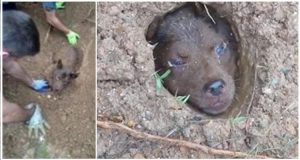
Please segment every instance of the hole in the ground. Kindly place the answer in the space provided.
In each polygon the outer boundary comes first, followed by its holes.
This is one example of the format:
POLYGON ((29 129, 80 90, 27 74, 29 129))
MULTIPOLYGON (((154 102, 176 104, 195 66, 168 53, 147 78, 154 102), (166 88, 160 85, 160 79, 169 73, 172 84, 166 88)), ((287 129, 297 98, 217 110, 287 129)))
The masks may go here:
POLYGON ((248 54, 251 49, 245 40, 239 38, 238 33, 229 17, 225 17, 218 14, 217 9, 201 3, 186 3, 161 16, 157 16, 150 24, 146 33, 146 40, 151 44, 157 44, 153 50, 153 54, 155 62, 155 69, 161 77, 164 73, 171 72, 167 76, 163 76, 164 86, 175 96, 184 96, 189 97, 187 104, 205 117, 210 118, 214 117, 223 118, 234 117, 240 113, 245 114, 249 113, 249 107, 251 102, 255 78, 255 56, 248 54))

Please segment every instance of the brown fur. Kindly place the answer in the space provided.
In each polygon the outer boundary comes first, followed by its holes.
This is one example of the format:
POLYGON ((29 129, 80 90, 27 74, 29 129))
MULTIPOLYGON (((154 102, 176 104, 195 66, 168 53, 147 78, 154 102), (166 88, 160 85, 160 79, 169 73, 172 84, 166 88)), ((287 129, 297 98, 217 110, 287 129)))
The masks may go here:
POLYGON ((153 51, 156 69, 162 75, 167 69, 171 69, 171 75, 166 78, 164 85, 172 94, 190 96, 188 103, 197 108, 209 114, 218 114, 224 112, 230 105, 234 96, 235 90, 235 86, 233 78, 236 70, 237 48, 237 43, 235 39, 228 23, 224 18, 220 18, 213 8, 208 7, 210 13, 216 22, 215 25, 205 11, 204 6, 200 3, 187 3, 182 6, 178 7, 162 16, 157 16, 149 26, 146 35, 146 40, 151 44, 157 44, 153 51), (221 90, 222 94, 216 96, 211 94, 211 90, 207 90, 209 85, 218 80, 225 83, 221 90), (220 44, 224 44, 225 48, 221 55, 216 54, 216 46, 223 46, 220 44))
POLYGON ((53 60, 55 66, 51 66, 50 72, 46 73, 48 74, 47 78, 48 76, 49 83, 53 91, 58 92, 62 91, 66 86, 67 86, 75 79, 79 76, 79 72, 78 72, 82 64, 83 56, 83 52, 79 48, 71 47, 66 51, 68 52, 64 53, 62 57, 56 57, 56 55, 54 55, 53 60))

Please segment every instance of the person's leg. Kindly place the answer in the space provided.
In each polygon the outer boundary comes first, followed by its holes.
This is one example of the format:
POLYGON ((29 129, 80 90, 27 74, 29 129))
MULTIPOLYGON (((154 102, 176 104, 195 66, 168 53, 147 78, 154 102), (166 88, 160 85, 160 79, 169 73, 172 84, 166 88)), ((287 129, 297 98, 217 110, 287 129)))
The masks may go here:
POLYGON ((8 102, 3 96, 3 123, 23 122, 24 122, 29 119, 32 115, 34 111, 33 109, 28 110, 23 108, 18 105, 14 103, 8 102))

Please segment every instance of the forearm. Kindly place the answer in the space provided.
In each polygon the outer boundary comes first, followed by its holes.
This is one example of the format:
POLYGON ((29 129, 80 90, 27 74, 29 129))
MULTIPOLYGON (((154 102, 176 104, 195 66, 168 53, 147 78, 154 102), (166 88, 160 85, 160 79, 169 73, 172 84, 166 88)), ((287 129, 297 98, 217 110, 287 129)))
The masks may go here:
POLYGON ((49 25, 51 25, 57 29, 65 33, 66 34, 70 32, 70 31, 58 18, 54 12, 52 12, 44 11, 46 12, 47 22, 51 24, 49 25))
POLYGON ((11 59, 6 59, 3 63, 3 67, 4 71, 15 78, 20 80, 30 87, 32 87, 33 80, 30 75, 26 72, 24 68, 18 64, 15 60, 11 59))

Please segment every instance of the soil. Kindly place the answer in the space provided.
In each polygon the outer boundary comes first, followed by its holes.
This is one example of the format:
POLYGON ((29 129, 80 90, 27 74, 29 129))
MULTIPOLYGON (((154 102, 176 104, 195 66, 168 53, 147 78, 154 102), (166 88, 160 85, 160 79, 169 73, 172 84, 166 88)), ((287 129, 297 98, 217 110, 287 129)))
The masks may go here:
MULTIPOLYGON (((251 76, 250 78, 255 80, 255 85, 248 91, 241 90, 238 94, 247 93, 250 98, 246 103, 251 105, 243 105, 248 112, 241 114, 236 113, 218 117, 207 117, 201 113, 195 111, 186 105, 179 105, 173 96, 165 89, 157 93, 155 87, 154 72, 154 65, 152 53, 153 46, 149 45, 145 39, 145 30, 156 15, 161 15, 181 3, 101 3, 97 4, 98 17, 97 22, 97 96, 97 108, 98 120, 110 120, 124 124, 140 131, 152 134, 190 141, 195 143, 207 145, 214 148, 244 152, 255 155, 259 154, 277 158, 298 158, 298 83, 297 79, 298 67, 298 33, 297 28, 298 20, 297 3, 209 3, 231 22, 234 27, 239 38, 241 56, 253 56, 248 60, 256 67, 251 71, 244 71, 248 75, 257 72, 257 77, 251 76)), ((97 158, 230 158, 228 157, 216 156, 193 150, 149 141, 145 139, 138 139, 120 131, 97 128, 97 158)))
MULTIPOLYGON (((4 124, 3 131, 3 158, 95 158, 95 130, 95 101, 96 95, 95 89, 96 85, 95 68, 95 3, 66 3, 66 8, 62 10, 57 11, 58 17, 70 28, 81 35, 77 45, 84 51, 84 56, 83 63, 79 71, 80 75, 74 82, 59 95, 49 92, 41 94, 34 91, 7 75, 3 76, 4 86, 4 96, 10 101, 17 103, 23 107, 31 102, 39 103, 42 107, 46 119, 52 128, 47 131, 47 136, 40 136, 38 139, 28 138, 28 129, 25 125, 20 123, 14 124, 4 124)), ((20 64, 35 78, 44 78, 43 73, 51 64, 51 57, 54 52, 57 54, 64 54, 64 50, 69 45, 64 35, 55 29, 51 29, 46 20, 44 12, 40 3, 18 3, 19 8, 31 15, 37 26, 40 33, 41 50, 40 53, 33 57, 25 57, 19 60, 20 64)))

